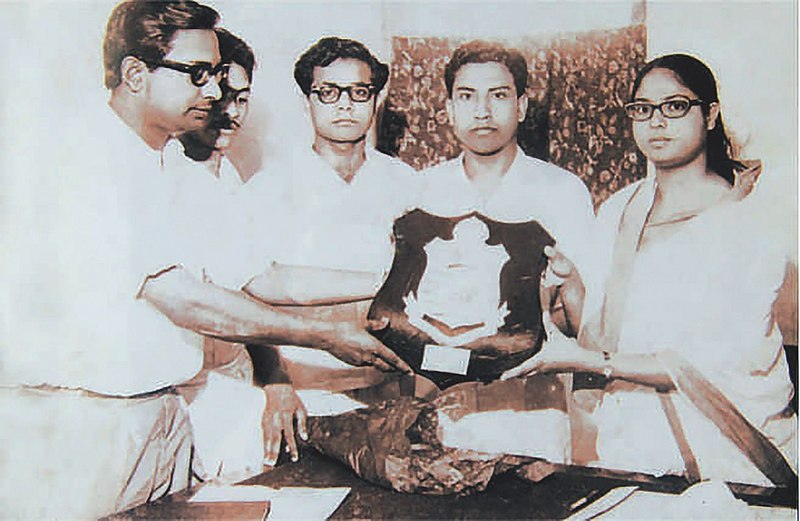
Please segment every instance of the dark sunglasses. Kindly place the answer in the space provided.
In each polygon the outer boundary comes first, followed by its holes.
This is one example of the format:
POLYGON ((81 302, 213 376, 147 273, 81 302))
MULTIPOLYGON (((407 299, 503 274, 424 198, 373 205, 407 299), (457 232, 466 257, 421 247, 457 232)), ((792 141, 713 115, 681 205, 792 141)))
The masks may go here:
POLYGON ((190 75, 190 79, 193 85, 199 87, 203 87, 210 81, 212 77, 216 78, 218 83, 223 81, 228 72, 229 64, 223 62, 213 67, 210 63, 204 62, 193 64, 187 64, 168 60, 154 61, 142 59, 148 66, 156 68, 163 67, 190 75))

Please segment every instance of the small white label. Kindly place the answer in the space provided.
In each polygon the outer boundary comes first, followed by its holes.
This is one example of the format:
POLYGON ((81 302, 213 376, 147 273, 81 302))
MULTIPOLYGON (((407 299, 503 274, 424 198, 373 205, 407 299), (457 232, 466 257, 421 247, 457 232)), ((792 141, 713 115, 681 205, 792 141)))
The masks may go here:
POLYGON ((467 349, 435 345, 425 345, 421 369, 425 370, 450 373, 455 374, 466 375, 468 368, 471 350, 467 349))

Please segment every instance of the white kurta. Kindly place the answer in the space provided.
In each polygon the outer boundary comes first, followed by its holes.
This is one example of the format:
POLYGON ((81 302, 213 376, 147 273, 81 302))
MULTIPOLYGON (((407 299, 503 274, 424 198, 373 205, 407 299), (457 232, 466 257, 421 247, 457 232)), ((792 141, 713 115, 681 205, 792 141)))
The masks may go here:
MULTIPOLYGON (((618 348, 619 353, 649 354, 669 349, 681 355, 726 395, 747 419, 783 451, 791 465, 795 465, 796 416, 781 416, 793 393, 780 335, 771 308, 783 279, 786 260, 781 252, 763 236, 761 225, 745 198, 742 202, 725 202, 685 221, 664 226, 671 227, 645 239, 633 262, 624 309, 618 348)), ((598 451, 602 467, 659 473, 680 471, 685 467, 657 397, 654 392, 625 390, 625 386, 613 383, 594 415, 599 428, 598 451)), ((770 484, 720 430, 684 398, 674 392, 673 399, 688 440, 697 459, 702 476, 752 483, 770 484)), ((635 187, 631 186, 615 194, 603 206, 598 216, 596 257, 602 277, 611 267, 611 253, 620 217, 635 187)), ((588 296, 584 316, 590 316, 601 308, 602 293, 588 296)))

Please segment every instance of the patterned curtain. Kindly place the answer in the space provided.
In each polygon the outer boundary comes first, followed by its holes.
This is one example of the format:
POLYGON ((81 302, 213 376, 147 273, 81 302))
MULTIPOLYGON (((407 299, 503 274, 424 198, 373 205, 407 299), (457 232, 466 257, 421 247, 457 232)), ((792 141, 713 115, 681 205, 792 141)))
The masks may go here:
MULTIPOLYGON (((603 30, 545 38, 523 38, 505 43, 520 50, 527 59, 530 73, 527 93, 530 99, 527 117, 519 129, 518 142, 527 154, 547 160, 580 176, 588 187, 596 205, 621 188, 645 175, 646 163, 638 153, 622 108, 637 70, 646 62, 646 33, 644 24, 619 29, 603 30)), ((447 95, 443 79, 445 66, 454 49, 465 41, 445 38, 394 37, 389 96, 380 120, 378 134, 379 148, 398 156, 416 169, 422 169, 458 155, 460 150, 448 122, 445 107, 447 95)))

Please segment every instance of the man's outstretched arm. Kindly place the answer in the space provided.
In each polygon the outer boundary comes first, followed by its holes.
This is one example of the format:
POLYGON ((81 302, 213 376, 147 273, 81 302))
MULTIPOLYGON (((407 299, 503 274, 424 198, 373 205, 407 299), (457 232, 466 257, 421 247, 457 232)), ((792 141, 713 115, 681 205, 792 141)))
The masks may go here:
POLYGON ((254 299, 241 292, 224 288, 209 282, 203 282, 178 265, 146 279, 137 297, 149 302, 178 326, 208 336, 234 342, 272 344, 285 344, 312 347, 328 351, 338 358, 355 366, 372 365, 384 371, 398 370, 409 373, 411 369, 404 361, 355 323, 313 320, 298 316, 286 311, 278 310, 254 299))
POLYGON ((332 305, 372 299, 382 281, 382 275, 369 272, 300 266, 272 263, 267 270, 250 280, 243 289, 245 293, 265 303, 273 305, 332 305))

